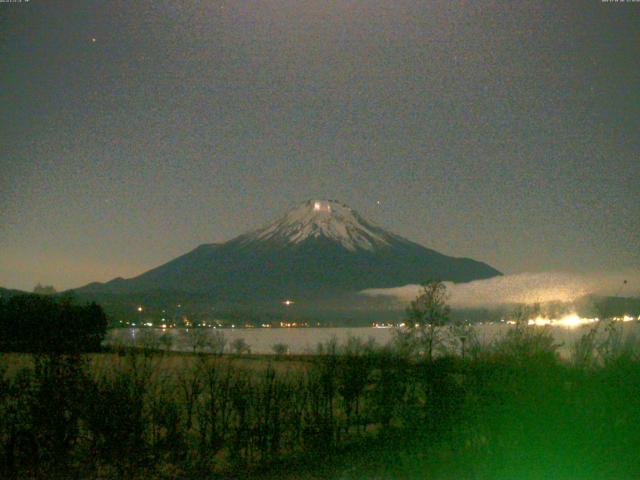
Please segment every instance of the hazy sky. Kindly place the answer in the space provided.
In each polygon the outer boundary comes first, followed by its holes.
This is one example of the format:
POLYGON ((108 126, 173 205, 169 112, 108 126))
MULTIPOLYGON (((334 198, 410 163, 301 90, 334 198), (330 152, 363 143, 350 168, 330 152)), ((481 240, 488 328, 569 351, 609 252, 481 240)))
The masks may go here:
POLYGON ((385 228, 446 254, 477 258, 507 273, 550 271, 607 271, 640 270, 640 3, 603 3, 599 0, 569 1, 417 1, 413 0, 89 1, 33 0, 0 5, 0 286, 31 289, 36 282, 51 283, 60 289, 115 277, 135 275, 204 243, 223 241, 268 222, 299 202, 315 197, 340 199, 385 228))

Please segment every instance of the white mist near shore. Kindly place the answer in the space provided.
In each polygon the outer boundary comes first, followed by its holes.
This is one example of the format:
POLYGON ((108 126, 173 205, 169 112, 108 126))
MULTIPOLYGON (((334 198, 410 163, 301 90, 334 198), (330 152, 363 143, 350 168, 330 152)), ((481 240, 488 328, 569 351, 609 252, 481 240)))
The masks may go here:
MULTIPOLYGON (((526 273, 507 275, 464 283, 445 282, 450 297, 449 304, 455 308, 483 308, 498 307, 513 304, 527 304, 551 302, 571 302, 586 295, 618 296, 631 297, 640 295, 640 274, 636 272, 632 273, 580 274, 557 272, 548 273, 526 273)), ((363 290, 362 295, 388 297, 393 301, 400 303, 408 303, 420 293, 421 286, 417 285, 406 285, 393 288, 375 288, 363 290)))

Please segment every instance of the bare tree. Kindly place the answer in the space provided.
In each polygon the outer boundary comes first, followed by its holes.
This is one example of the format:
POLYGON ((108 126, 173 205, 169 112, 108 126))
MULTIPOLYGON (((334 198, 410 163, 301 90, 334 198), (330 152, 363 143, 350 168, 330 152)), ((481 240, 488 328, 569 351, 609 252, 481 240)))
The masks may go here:
POLYGON ((283 343, 277 343, 272 346, 272 349, 275 354, 279 357, 289 354, 290 350, 288 345, 283 343))
POLYGON ((179 371, 177 377, 177 382, 181 389, 183 395, 182 399, 186 412, 186 430, 189 431, 192 426, 192 422, 195 406, 200 395, 204 388, 204 382, 202 376, 201 365, 193 362, 183 361, 183 366, 179 371))
POLYGON ((156 330, 152 328, 145 328, 139 330, 136 339, 136 347, 141 348, 144 352, 148 353, 159 350, 161 343, 160 336, 156 330))
POLYGON ((477 333, 473 325, 466 321, 454 322, 449 326, 450 342, 450 348, 454 351, 458 351, 463 359, 469 355, 474 358, 479 354, 481 347, 477 333))
POLYGON ((194 354, 202 351, 208 344, 207 331, 200 328, 192 328, 184 331, 186 332, 184 333, 187 345, 191 348, 194 354))
POLYGON ((160 336, 159 341, 159 342, 166 352, 170 351, 173 345, 173 338, 167 331, 160 336))
POLYGON ((214 354, 219 355, 223 355, 227 341, 223 332, 218 330, 216 330, 208 336, 208 346, 214 354))
POLYGON ((407 309, 407 314, 406 325, 416 348, 420 351, 424 353, 429 361, 433 358, 433 352, 435 347, 439 346, 442 339, 441 334, 438 329, 449 323, 450 308, 447 304, 448 297, 444 283, 440 281, 431 281, 424 284, 420 294, 411 303, 407 309))
POLYGON ((249 346, 243 338, 239 338, 235 340, 234 340, 231 345, 232 350, 237 354, 240 355, 244 353, 250 353, 250 348, 249 346))

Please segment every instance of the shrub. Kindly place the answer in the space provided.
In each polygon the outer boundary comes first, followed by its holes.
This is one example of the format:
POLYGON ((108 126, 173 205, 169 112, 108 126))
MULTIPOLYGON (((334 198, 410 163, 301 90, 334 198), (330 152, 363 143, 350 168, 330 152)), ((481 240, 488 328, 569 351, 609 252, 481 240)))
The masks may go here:
POLYGON ((277 343, 272 346, 272 349, 275 355, 279 357, 289 354, 290 350, 288 345, 283 343, 277 343))
POLYGON ((234 340, 231 344, 232 351, 236 354, 239 355, 246 353, 250 353, 250 347, 243 338, 239 338, 234 340))

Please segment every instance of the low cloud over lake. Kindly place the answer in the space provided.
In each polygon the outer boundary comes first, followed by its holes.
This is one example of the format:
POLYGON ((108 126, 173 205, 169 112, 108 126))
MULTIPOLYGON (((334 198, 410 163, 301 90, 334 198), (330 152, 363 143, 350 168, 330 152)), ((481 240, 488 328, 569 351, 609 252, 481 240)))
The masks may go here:
MULTIPOLYGON (((542 303, 555 301, 570 302, 589 294, 627 297, 640 295, 640 273, 583 274, 556 272, 548 273, 524 273, 497 277, 465 283, 454 284, 450 282, 445 282, 450 296, 450 304, 455 308, 479 308, 499 306, 517 303, 542 303)), ((420 285, 406 285, 393 288, 369 289, 360 292, 365 295, 390 297, 404 304, 415 298, 420 290, 420 285)))

